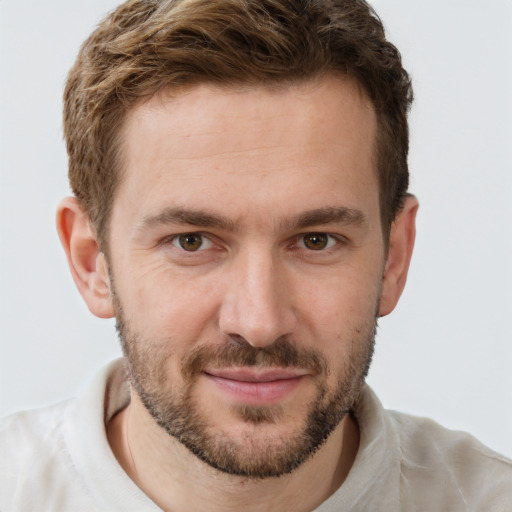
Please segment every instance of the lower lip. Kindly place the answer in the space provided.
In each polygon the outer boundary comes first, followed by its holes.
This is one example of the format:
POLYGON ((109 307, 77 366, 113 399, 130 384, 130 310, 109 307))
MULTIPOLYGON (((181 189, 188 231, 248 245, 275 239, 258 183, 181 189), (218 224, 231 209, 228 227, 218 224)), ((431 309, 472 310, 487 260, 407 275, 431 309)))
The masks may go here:
POLYGON ((288 379, 283 379, 266 382, 256 382, 240 381, 218 377, 208 374, 203 374, 210 380, 223 390, 228 393, 239 402, 250 405, 269 405, 278 402, 284 398, 297 388, 303 377, 301 376, 288 379))

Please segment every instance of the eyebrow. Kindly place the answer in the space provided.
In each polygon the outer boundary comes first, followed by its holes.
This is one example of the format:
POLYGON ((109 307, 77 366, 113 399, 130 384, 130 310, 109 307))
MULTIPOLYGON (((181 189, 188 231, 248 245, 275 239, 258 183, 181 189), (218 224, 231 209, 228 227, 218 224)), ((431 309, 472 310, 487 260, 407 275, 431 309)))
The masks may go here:
POLYGON ((334 223, 344 225, 364 226, 367 222, 367 216, 361 211, 356 209, 345 207, 327 207, 325 208, 315 209, 304 212, 293 218, 292 218, 290 223, 291 227, 306 228, 312 227, 318 225, 322 225, 334 223))
MULTIPOLYGON (((144 217, 139 228, 143 230, 159 226, 172 224, 179 225, 188 225, 205 228, 216 228, 235 233, 239 228, 239 223, 221 215, 199 210, 178 208, 167 208, 157 214, 144 217)), ((281 228, 286 230, 301 229, 328 224, 335 224, 361 226, 367 224, 367 218, 361 210, 345 207, 327 207, 314 209, 303 212, 289 219, 285 219, 281 224, 281 228)))
POLYGON ((146 216, 142 221, 140 228, 142 230, 162 225, 174 224, 183 225, 189 225, 198 226, 206 228, 220 228, 229 231, 236 231, 238 225, 230 219, 220 215, 207 212, 200 210, 187 209, 186 208, 167 208, 155 215, 146 216))

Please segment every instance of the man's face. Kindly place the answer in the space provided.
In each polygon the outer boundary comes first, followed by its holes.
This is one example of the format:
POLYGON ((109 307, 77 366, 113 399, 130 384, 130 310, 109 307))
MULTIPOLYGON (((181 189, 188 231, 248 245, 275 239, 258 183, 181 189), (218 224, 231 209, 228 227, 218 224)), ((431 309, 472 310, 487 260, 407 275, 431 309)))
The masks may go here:
POLYGON ((136 396, 158 423, 208 464, 230 473, 261 477, 289 473, 315 451, 339 423, 358 395, 371 358, 384 264, 384 254, 374 156, 376 117, 369 101, 351 81, 325 77, 318 81, 279 90, 265 88, 225 89, 205 85, 171 96, 159 95, 136 107, 128 114, 123 133, 124 176, 115 200, 110 229, 110 269, 117 319, 136 396))

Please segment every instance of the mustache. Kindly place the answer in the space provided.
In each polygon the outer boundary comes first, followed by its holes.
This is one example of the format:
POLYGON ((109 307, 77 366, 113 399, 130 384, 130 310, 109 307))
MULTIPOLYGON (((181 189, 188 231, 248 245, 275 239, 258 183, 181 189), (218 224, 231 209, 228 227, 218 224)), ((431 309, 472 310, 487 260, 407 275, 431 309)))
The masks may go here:
POLYGON ((221 346, 201 346, 192 350, 182 362, 181 369, 183 377, 187 379, 191 379, 203 372, 207 368, 223 368, 232 366, 261 367, 279 367, 284 368, 291 367, 309 370, 314 375, 327 374, 327 363, 321 353, 311 348, 303 348, 299 349, 285 337, 280 338, 270 345, 263 347, 254 347, 242 337, 232 336, 221 346))

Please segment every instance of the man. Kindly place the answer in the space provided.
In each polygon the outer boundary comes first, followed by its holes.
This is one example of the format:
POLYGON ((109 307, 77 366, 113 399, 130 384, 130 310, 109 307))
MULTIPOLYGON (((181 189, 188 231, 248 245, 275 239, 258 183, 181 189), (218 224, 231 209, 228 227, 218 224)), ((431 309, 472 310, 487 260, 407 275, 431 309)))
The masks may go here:
POLYGON ((446 431, 432 422, 385 411, 364 381, 372 358, 377 318, 393 311, 405 284, 415 233, 416 198, 407 194, 408 109, 413 98, 409 78, 373 11, 362 1, 209 0, 159 1, 130 0, 108 16, 85 43, 66 83, 64 125, 74 197, 63 200, 58 211, 58 229, 75 283, 92 313, 103 318, 115 315, 125 358, 104 370, 83 398, 49 410, 10 417, 2 427, 0 509, 14 510, 506 510, 511 498, 512 464, 465 434, 446 431))

